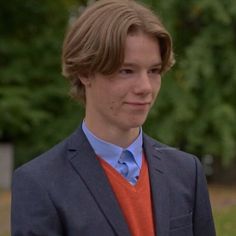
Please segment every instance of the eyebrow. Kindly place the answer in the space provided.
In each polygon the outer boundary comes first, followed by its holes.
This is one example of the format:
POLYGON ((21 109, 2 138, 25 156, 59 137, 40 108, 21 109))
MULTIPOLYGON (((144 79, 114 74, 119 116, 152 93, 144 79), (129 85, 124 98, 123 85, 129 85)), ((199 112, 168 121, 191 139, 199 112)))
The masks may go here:
POLYGON ((155 64, 151 66, 153 67, 160 67, 158 66, 162 67, 163 63, 162 65, 162 62, 158 63, 155 64))
MULTIPOLYGON (((139 66, 135 63, 133 63, 125 62, 121 65, 124 66, 139 66)), ((157 62, 159 63, 156 63, 150 66, 151 67, 162 67, 163 63, 162 65, 162 62, 157 62)))

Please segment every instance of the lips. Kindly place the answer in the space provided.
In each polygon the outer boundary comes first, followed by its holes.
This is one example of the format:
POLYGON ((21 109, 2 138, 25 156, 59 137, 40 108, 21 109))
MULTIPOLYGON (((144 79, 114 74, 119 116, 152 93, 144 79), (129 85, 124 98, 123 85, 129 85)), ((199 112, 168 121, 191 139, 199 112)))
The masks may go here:
POLYGON ((124 104, 128 105, 129 108, 133 110, 145 110, 149 109, 151 103, 149 102, 127 102, 124 104))
POLYGON ((152 103, 150 102, 126 102, 126 104, 131 105, 138 106, 142 106, 149 105, 152 103))

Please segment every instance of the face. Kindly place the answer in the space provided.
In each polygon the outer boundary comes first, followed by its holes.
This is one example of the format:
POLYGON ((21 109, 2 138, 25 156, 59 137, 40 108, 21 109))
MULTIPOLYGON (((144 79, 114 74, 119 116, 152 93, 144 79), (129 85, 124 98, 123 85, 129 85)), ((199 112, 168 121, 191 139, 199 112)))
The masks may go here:
POLYGON ((89 123, 89 127, 96 130, 95 126, 104 131, 111 129, 124 132, 139 128, 145 121, 149 111, 155 100, 161 85, 161 77, 160 72, 162 63, 159 44, 154 38, 142 33, 138 33, 133 35, 129 35, 126 40, 124 62, 120 69, 113 74, 108 76, 107 75, 97 74, 87 80, 85 84, 86 90, 86 115, 85 120, 89 123))

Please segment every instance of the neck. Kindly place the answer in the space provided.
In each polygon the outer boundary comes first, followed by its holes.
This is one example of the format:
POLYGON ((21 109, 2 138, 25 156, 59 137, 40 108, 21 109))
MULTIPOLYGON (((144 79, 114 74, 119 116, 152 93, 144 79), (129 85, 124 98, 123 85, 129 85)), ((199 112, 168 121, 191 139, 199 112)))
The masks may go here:
POLYGON ((95 125, 93 122, 89 122, 89 121, 90 120, 85 118, 85 123, 88 128, 94 135, 103 140, 124 148, 128 147, 138 136, 139 134, 139 127, 132 128, 128 129, 119 129, 115 127, 106 126, 106 127, 101 126, 98 124, 96 123, 95 125))

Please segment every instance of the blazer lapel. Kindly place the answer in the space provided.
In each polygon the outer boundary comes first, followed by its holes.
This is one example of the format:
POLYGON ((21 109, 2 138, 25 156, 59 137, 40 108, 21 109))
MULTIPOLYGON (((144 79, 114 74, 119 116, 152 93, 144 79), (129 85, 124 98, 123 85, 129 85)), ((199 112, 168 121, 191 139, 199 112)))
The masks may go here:
POLYGON ((170 217, 169 190, 167 175, 165 171, 164 161, 165 155, 163 151, 165 148, 150 138, 144 134, 144 150, 147 160, 149 168, 149 172, 151 185, 152 198, 154 211, 154 219, 156 230, 156 235, 167 236, 169 235, 169 221, 170 217))
POLYGON ((69 158, 73 166, 77 172, 88 188, 91 194, 94 198, 109 223, 116 233, 118 235, 126 236, 130 235, 129 230, 121 211, 117 201, 111 188, 108 180, 94 152, 82 130, 81 127, 68 139, 69 149, 69 158))

